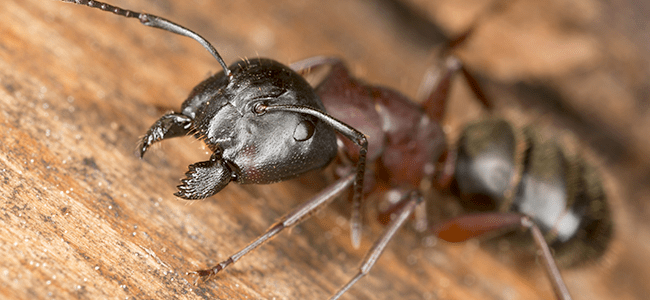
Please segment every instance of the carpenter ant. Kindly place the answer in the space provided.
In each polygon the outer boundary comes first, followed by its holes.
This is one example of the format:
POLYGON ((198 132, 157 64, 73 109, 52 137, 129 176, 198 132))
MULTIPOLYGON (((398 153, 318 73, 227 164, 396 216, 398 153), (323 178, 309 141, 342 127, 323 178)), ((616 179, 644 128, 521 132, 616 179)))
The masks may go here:
MULTIPOLYGON (((368 85, 352 77, 342 62, 336 58, 318 57, 298 62, 288 67, 269 59, 241 60, 228 67, 213 46, 193 31, 160 17, 126 10, 97 1, 77 0, 60 0, 96 8, 140 20, 142 24, 190 37, 207 49, 222 66, 223 71, 208 78, 195 87, 177 112, 168 113, 155 122, 141 140, 138 150, 141 158, 152 144, 161 140, 190 134, 205 142, 212 151, 210 160, 191 164, 175 195, 185 199, 202 199, 216 194, 230 182, 260 184, 286 180, 330 164, 339 151, 343 161, 356 161, 355 168, 343 164, 340 179, 283 217, 249 245, 216 266, 190 273, 205 278, 216 274, 283 230, 297 224, 353 186, 351 233, 352 243, 357 247, 361 237, 361 207, 364 196, 377 191, 390 191, 398 200, 382 213, 389 225, 364 258, 358 273, 330 299, 338 299, 370 270, 396 232, 424 201, 420 188, 422 181, 432 182, 442 188, 454 186, 462 198, 495 199, 502 212, 472 214, 459 217, 431 227, 442 239, 459 241, 485 233, 512 227, 528 227, 539 250, 558 299, 571 299, 546 242, 561 249, 577 247, 579 238, 597 237, 605 242, 595 242, 594 247, 586 247, 579 255, 591 255, 604 247, 611 233, 608 207, 600 184, 594 173, 577 159, 567 159, 556 144, 537 141, 529 130, 518 131, 503 120, 488 120, 468 126, 456 148, 447 149, 445 135, 440 125, 452 76, 459 71, 469 80, 478 99, 489 107, 490 103, 472 77, 457 59, 448 54, 445 71, 436 87, 421 106, 395 91, 384 87, 368 85), (322 68, 329 69, 325 78, 313 89, 301 75, 322 68), (346 138, 337 141, 336 132, 346 138)), ((462 42, 472 30, 450 43, 450 48, 462 42)))

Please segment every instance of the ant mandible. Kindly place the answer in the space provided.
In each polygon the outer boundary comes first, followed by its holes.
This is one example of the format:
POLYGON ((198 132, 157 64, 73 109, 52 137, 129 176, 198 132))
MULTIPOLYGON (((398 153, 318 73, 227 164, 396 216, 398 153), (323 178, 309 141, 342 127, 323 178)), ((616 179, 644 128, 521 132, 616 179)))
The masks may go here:
MULTIPOLYGON (((501 123, 479 125, 489 139, 478 140, 478 153, 468 153, 466 148, 448 149, 441 123, 452 76, 460 71, 473 87, 476 97, 488 108, 490 103, 470 74, 456 58, 447 54, 445 69, 436 86, 422 105, 417 105, 398 92, 384 87, 368 85, 352 77, 341 60, 328 57, 317 57, 294 63, 289 67, 269 59, 241 60, 228 67, 213 46, 197 33, 161 17, 123 9, 97 1, 79 0, 60 0, 105 10, 126 17, 139 19, 142 24, 190 37, 198 42, 216 58, 224 70, 198 84, 183 103, 180 111, 166 114, 153 124, 142 139, 138 148, 140 158, 153 143, 169 138, 190 135, 204 141, 212 153, 209 160, 191 164, 175 195, 185 199, 202 199, 216 194, 229 183, 260 184, 283 181, 326 166, 333 161, 339 151, 336 132, 343 136, 341 154, 346 161, 357 161, 354 168, 346 168, 346 173, 314 197, 285 215, 262 235, 226 260, 211 268, 190 273, 206 278, 221 271, 286 228, 296 225, 352 187, 351 238, 354 246, 358 247, 361 237, 361 207, 364 196, 380 190, 389 190, 400 199, 389 209, 380 213, 390 222, 384 232, 368 251, 357 274, 330 298, 338 299, 371 269, 391 239, 424 200, 418 188, 424 180, 446 189, 454 179, 463 194, 512 194, 515 187, 523 189, 535 184, 516 180, 529 173, 514 172, 522 168, 513 166, 508 147, 480 147, 492 143, 515 144, 515 137, 499 136, 501 123), (325 67, 329 68, 327 76, 313 89, 301 75, 325 67), (484 180, 495 171, 507 177, 484 180), (488 156, 493 159, 486 164, 483 156, 488 156), (492 185, 504 181, 504 186, 492 185)), ((433 230, 443 239, 458 241, 504 228, 521 227, 530 229, 557 297, 561 299, 571 299, 538 222, 550 217, 532 213, 520 207, 508 206, 509 212, 471 214, 434 226, 433 230)), ((559 223, 576 208, 562 201, 556 205, 564 214, 550 221, 559 223)), ((450 43, 450 49, 463 42, 472 29, 450 43)), ((523 204, 541 200, 524 195, 520 199, 523 204)), ((545 231, 561 230, 543 223, 545 231)), ((586 197, 588 203, 604 200, 586 197)), ((580 210, 578 218, 589 214, 580 210)))

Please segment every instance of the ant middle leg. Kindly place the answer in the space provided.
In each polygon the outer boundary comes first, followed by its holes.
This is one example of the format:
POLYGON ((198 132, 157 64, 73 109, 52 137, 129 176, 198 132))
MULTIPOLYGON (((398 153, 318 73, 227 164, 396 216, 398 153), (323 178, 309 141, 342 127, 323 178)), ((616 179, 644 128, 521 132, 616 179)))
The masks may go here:
POLYGON ((356 282, 369 273, 370 270, 375 264, 385 249, 388 243, 394 236, 397 232, 415 211, 419 204, 423 202, 422 196, 417 191, 410 191, 403 200, 404 204, 401 210, 396 217, 392 219, 392 220, 383 233, 375 242, 371 248, 367 251, 365 257, 360 265, 358 273, 343 286, 330 300, 334 300, 338 299, 356 283, 356 282))

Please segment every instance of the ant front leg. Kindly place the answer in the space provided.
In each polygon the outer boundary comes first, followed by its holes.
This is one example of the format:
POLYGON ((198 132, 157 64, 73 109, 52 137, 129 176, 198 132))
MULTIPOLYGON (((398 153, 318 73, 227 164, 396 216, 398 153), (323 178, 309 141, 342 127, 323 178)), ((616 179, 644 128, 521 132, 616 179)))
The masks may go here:
POLYGON ((570 300, 571 297, 547 243, 540 229, 530 217, 516 213, 508 213, 495 212, 491 213, 479 213, 464 215, 447 221, 441 224, 436 225, 433 229, 434 233, 440 238, 449 242, 462 242, 486 234, 486 233, 507 231, 519 228, 530 230, 532 236, 539 251, 542 258, 544 268, 549 278, 557 299, 562 300, 570 300))

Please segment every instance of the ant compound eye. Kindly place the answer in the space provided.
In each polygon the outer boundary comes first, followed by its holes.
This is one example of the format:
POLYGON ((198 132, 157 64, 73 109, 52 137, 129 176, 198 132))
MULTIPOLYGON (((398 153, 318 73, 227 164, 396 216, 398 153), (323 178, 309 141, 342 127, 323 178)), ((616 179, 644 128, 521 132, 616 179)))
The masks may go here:
POLYGON ((307 120, 303 120, 297 125, 294 131, 293 136, 296 141, 304 141, 310 139, 313 135, 315 130, 315 126, 312 122, 307 120))

